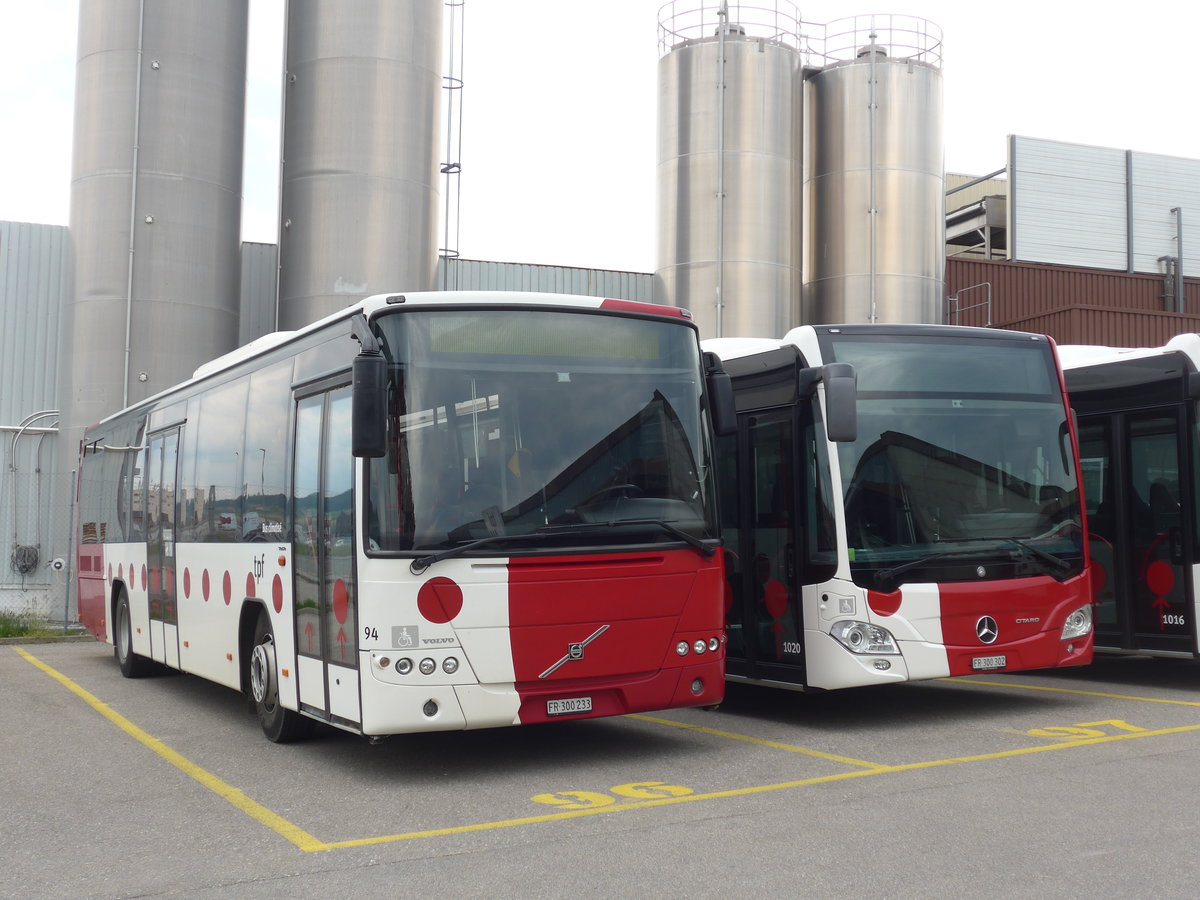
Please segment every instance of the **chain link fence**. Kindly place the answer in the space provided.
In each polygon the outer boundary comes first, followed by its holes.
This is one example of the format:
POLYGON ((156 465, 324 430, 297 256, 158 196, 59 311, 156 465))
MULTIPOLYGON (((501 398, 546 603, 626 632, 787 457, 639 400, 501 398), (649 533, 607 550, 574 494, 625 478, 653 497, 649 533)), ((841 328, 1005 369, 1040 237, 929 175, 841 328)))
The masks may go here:
POLYGON ((50 623, 72 624, 77 617, 71 584, 74 570, 70 541, 74 472, 58 473, 53 466, 53 440, 32 436, 20 442, 0 440, 0 475, 0 588, 0 614, 25 616, 50 623))

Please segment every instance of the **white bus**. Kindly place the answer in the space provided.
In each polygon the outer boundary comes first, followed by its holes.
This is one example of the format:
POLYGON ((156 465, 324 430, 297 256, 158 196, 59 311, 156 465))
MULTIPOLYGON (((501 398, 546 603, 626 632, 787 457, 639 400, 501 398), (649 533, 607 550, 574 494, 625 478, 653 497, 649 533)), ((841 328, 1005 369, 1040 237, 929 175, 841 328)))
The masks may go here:
POLYGON ((1053 343, 1044 336, 962 327, 886 325, 801 326, 780 339, 716 339, 702 345, 718 354, 735 387, 737 435, 718 439, 719 482, 728 579, 728 679, 798 689, 830 689, 985 672, 1082 665, 1092 660, 1091 595, 1075 440, 1053 343))
POLYGON ((1071 403, 1078 416, 1084 484, 1097 602, 1096 648, 1111 651, 1182 657, 1200 656, 1197 632, 1197 563, 1200 559, 1196 516, 1200 467, 1197 404, 1200 399, 1200 335, 1183 333, 1157 349, 1122 349, 1088 346, 1061 347, 1071 403))
POLYGON ((403 732, 486 727, 720 702, 724 692, 723 569, 716 528, 707 383, 729 400, 724 373, 704 373, 696 328, 684 310, 633 302, 559 295, 442 293, 376 296, 298 332, 272 335, 200 368, 192 379, 88 428, 82 449, 78 542, 80 618, 95 636, 110 643, 127 677, 166 665, 249 693, 270 740, 295 740, 317 720, 371 737, 403 732))

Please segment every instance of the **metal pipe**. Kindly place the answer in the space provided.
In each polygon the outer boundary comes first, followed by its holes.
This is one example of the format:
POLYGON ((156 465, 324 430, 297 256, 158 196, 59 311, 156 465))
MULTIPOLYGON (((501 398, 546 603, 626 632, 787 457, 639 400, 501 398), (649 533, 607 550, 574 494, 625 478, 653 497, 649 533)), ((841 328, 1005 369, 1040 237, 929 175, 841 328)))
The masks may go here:
POLYGON ((126 310, 122 408, 129 406, 129 380, 131 368, 134 266, 140 136, 140 103, 142 76, 145 0, 141 0, 139 7, 139 25, 136 58, 136 68, 130 202, 126 310))
POLYGON ((74 519, 78 496, 78 470, 71 470, 71 501, 68 505, 69 510, 68 525, 68 551, 66 557, 66 589, 64 593, 64 620, 63 627, 64 635, 68 633, 68 624, 70 620, 70 610, 73 587, 73 565, 75 553, 74 519))
POLYGON ((1134 201, 1133 178, 1133 154, 1132 150, 1125 150, 1125 216, 1126 238, 1126 272, 1131 274, 1135 272, 1134 251, 1134 226, 1133 217, 1134 201))
POLYGON ((877 112, 877 58, 876 43, 877 35, 872 17, 870 40, 869 109, 869 158, 870 176, 869 196, 870 274, 870 308, 869 323, 877 323, 877 223, 878 219, 877 198, 876 122, 877 112))
POLYGON ((1175 271, 1175 311, 1179 313, 1185 312, 1186 305, 1184 295, 1183 266, 1184 259, 1183 242, 1182 207, 1174 207, 1171 211, 1176 216, 1176 247, 1177 253, 1175 271))
POLYGON ((47 409, 29 415, 17 426, 0 426, 0 431, 8 431, 15 432, 10 445, 10 467, 15 473, 16 463, 15 450, 17 441, 25 434, 40 434, 57 433, 57 427, 30 428, 33 422, 42 419, 60 415, 60 411, 47 409))
POLYGON ((980 176, 955 187, 945 191, 945 195, 948 196, 994 178, 1006 172, 1008 167, 1004 167, 986 175, 980 176))
POLYGON ((723 245, 725 190, 724 177, 725 155, 724 147, 725 123, 726 64, 725 43, 728 26, 728 0, 722 0, 718 13, 719 23, 718 42, 717 180, 716 195, 717 204, 716 227, 717 231, 716 258, 715 317, 715 337, 723 337, 723 245))
POLYGON ((285 249, 284 242, 285 224, 283 200, 284 169, 286 162, 286 152, 285 141, 288 87, 291 76, 288 70, 288 60, 289 26, 291 2, 288 0, 284 3, 283 14, 283 56, 282 77, 280 83, 280 107, 278 164, 277 169, 277 200, 278 204, 274 304, 274 312, 272 331, 276 332, 280 330, 280 313, 281 275, 285 249))

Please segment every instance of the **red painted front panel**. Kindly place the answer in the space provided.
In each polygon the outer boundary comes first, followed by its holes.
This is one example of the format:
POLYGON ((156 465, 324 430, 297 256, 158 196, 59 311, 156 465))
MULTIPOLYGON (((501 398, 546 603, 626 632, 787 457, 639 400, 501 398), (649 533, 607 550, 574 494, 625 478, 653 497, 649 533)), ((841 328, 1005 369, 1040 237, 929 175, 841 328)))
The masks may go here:
POLYGON ((546 699, 589 695, 593 702, 592 716, 719 702, 723 695, 724 649, 681 657, 675 651, 677 642, 721 638, 723 589, 721 553, 707 559, 690 549, 588 556, 522 558, 509 560, 509 616, 511 648, 523 722, 546 720, 546 699), (690 685, 699 676, 706 686, 700 694, 691 694, 690 685))
POLYGON ((1092 660, 1093 635, 1065 643, 1060 638, 1066 615, 1092 601, 1090 578, 1085 569, 1084 574, 1062 583, 1044 575, 1001 582, 944 584, 940 586, 940 597, 943 641, 946 647, 951 675, 979 674, 971 666, 974 657, 1002 655, 1007 657, 1006 671, 1087 664, 1092 660), (991 616, 997 622, 999 637, 993 644, 983 644, 977 636, 976 625, 982 616, 991 616), (1068 643, 1074 646, 1067 652, 1068 643))
POLYGON ((107 636, 107 584, 103 548, 104 544, 94 543, 79 543, 76 560, 78 577, 78 601, 80 621, 93 636, 100 640, 105 640, 107 636))

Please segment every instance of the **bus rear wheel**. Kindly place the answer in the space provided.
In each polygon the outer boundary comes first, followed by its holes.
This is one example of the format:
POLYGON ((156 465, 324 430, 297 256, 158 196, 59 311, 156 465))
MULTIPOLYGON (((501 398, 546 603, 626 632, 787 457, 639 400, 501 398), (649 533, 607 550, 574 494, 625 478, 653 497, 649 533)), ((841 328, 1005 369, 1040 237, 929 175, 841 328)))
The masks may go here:
POLYGON ((135 653, 132 649, 132 629, 130 605, 126 591, 122 587, 117 604, 113 637, 114 655, 124 678, 139 678, 151 674, 153 667, 153 662, 135 653))
POLYGON ((278 687, 278 670, 273 633, 269 619, 265 612, 260 614, 255 629, 249 665, 251 695, 260 724, 266 737, 274 743, 287 743, 302 739, 312 733, 313 721, 295 711, 287 709, 280 703, 278 687))

